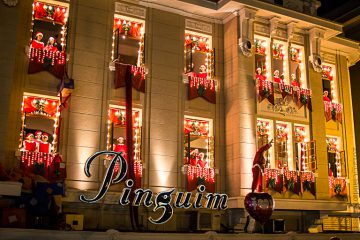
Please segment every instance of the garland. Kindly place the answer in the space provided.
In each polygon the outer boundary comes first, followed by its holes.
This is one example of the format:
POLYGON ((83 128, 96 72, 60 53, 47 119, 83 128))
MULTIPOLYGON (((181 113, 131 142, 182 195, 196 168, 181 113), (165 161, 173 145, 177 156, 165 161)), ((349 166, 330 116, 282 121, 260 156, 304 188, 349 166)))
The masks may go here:
POLYGON ((265 41, 259 40, 260 39, 255 39, 255 53, 261 55, 265 55, 266 49, 264 45, 265 41))
POLYGON ((283 51, 283 46, 282 44, 274 43, 273 46, 273 57, 276 59, 283 60, 284 56, 283 51))
POLYGON ((332 81, 333 80, 332 67, 324 65, 322 65, 322 78, 325 79, 332 81))
POLYGON ((342 115, 343 109, 342 104, 338 103, 334 103, 329 101, 324 101, 324 104, 325 118, 327 122, 331 120, 337 121, 340 123, 342 123, 342 115))
POLYGON ((300 55, 300 50, 296 48, 291 47, 289 51, 290 56, 290 60, 293 61, 297 62, 301 62, 300 55))

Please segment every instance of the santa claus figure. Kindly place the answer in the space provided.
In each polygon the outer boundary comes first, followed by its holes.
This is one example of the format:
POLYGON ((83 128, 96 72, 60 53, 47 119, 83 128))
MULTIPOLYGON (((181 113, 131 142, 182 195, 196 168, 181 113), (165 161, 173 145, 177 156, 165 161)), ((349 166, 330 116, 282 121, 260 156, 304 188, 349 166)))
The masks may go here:
POLYGON ((205 154, 201 152, 200 154, 199 152, 199 156, 198 165, 203 168, 207 166, 207 162, 205 158, 204 160, 205 156, 205 154))
POLYGON ((255 78, 259 80, 266 80, 266 76, 262 75, 262 70, 259 66, 256 70, 256 74, 255 78))
POLYGON ((253 175, 252 187, 252 191, 253 193, 256 189, 258 192, 262 192, 263 188, 263 174, 265 167, 265 165, 266 161, 264 156, 263 155, 272 145, 273 140, 272 139, 269 143, 263 146, 256 152, 253 163, 252 171, 253 175))
POLYGON ((48 141, 48 137, 49 138, 47 133, 43 133, 41 137, 41 142, 39 144, 39 152, 46 153, 50 153, 51 151, 51 145, 48 141))
POLYGON ((33 152, 37 150, 37 144, 34 140, 34 135, 32 133, 28 133, 26 136, 26 140, 24 142, 24 149, 25 151, 29 151, 33 152))
POLYGON ((323 101, 331 102, 331 100, 328 96, 328 91, 324 91, 323 94, 323 101))
POLYGON ((197 77, 202 78, 207 78, 207 71, 206 71, 207 69, 205 65, 203 63, 199 68, 200 72, 198 73, 197 77))
POLYGON ((127 149, 125 143, 125 139, 122 137, 118 137, 117 139, 118 143, 115 145, 114 150, 116 152, 120 152, 124 153, 122 155, 125 159, 126 157, 127 149))
POLYGON ((41 140, 42 132, 40 131, 36 131, 35 134, 35 142, 39 143, 43 140, 41 140))
POLYGON ((48 40, 47 44, 44 49, 45 50, 52 52, 54 52, 58 51, 57 47, 56 46, 55 39, 52 37, 51 36, 48 40))
POLYGON ((282 77, 281 79, 279 70, 275 70, 274 73, 274 82, 277 83, 283 84, 284 83, 282 77))
POLYGON ((41 41, 43 37, 43 34, 41 32, 37 32, 35 36, 35 40, 34 38, 31 43, 31 48, 38 49, 43 49, 44 47, 44 43, 41 41))

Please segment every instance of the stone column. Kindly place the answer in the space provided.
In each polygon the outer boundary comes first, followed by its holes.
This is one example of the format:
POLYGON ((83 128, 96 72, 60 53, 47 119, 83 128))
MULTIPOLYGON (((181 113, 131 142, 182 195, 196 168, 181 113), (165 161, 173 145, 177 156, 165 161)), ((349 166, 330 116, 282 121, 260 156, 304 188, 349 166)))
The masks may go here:
MULTIPOLYGON (((241 23, 245 14, 254 18, 254 11, 247 9, 242 9, 240 15, 227 22, 224 27, 224 38, 225 52, 224 56, 225 68, 224 90, 225 94, 226 140, 226 190, 230 197, 244 196, 250 191, 252 176, 251 171, 252 163, 256 148, 255 135, 256 94, 255 83, 253 79, 254 65, 254 57, 247 57, 243 55, 238 44, 239 18, 241 23)), ((248 31, 250 28, 249 36, 252 36, 252 21, 248 21, 248 31)), ((243 28, 239 31, 245 30, 242 23, 243 28)))
POLYGON ((70 19, 71 26, 70 39, 72 40, 68 47, 70 47, 72 76, 75 80, 75 89, 72 94, 67 118, 68 123, 68 127, 64 133, 67 137, 65 145, 67 152, 65 159, 67 164, 67 186, 82 189, 97 189, 99 178, 99 168, 103 163, 98 161, 94 161, 90 170, 91 174, 91 178, 87 178, 84 173, 84 163, 89 155, 106 148, 105 144, 101 140, 101 129, 105 127, 106 111, 104 117, 102 109, 108 109, 104 101, 103 91, 107 80, 106 75, 109 70, 107 66, 109 56, 106 46, 111 43, 111 38, 110 34, 112 25, 108 20, 112 15, 109 10, 109 5, 111 1, 92 1, 80 0, 70 4, 70 19))

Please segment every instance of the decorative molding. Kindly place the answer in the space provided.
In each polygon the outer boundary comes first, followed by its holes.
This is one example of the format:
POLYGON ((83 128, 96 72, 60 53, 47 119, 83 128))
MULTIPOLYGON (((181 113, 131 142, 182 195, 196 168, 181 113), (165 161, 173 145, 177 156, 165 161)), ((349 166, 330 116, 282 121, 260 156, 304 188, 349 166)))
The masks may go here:
POLYGON ((321 56, 324 62, 334 64, 336 63, 336 56, 333 54, 325 52, 321 52, 321 56))
POLYGON ((213 32, 212 24, 201 22, 200 22, 197 20, 189 19, 185 19, 185 27, 186 29, 190 29, 203 32, 205 33, 212 34, 213 32))
POLYGON ((252 45, 254 33, 254 22, 256 11, 255 9, 247 8, 245 7, 240 10, 239 26, 240 30, 240 34, 239 43, 240 49, 244 56, 249 57, 252 55, 252 45))
POLYGON ((146 9, 141 7, 128 4, 125 3, 115 2, 115 12, 138 17, 145 19, 146 17, 146 9))
POLYGON ((324 37, 324 30, 319 28, 313 28, 309 30, 310 48, 310 53, 309 60, 312 64, 313 68, 316 72, 321 72, 322 70, 322 61, 320 53, 321 45, 321 41, 324 37))
POLYGON ((297 43, 303 45, 304 45, 305 39, 303 35, 297 34, 293 34, 293 36, 291 42, 297 43))
POLYGON ((18 0, 3 0, 4 4, 10 7, 14 7, 18 4, 18 0))
POLYGON ((265 35, 269 36, 270 34, 270 28, 267 26, 259 23, 255 23, 254 26, 254 31, 256 34, 265 35))

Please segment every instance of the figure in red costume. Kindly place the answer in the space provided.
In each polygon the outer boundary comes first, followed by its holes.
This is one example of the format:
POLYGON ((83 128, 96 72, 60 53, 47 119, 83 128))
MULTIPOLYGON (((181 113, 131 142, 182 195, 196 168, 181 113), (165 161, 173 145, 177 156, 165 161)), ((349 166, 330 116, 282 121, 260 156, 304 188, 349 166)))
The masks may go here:
POLYGON ((54 52, 58 51, 57 47, 55 45, 55 39, 52 37, 51 36, 48 40, 47 44, 44 49, 45 50, 52 52, 54 52))
POLYGON ((46 153, 50 153, 51 151, 51 145, 48 141, 48 135, 47 133, 43 133, 41 137, 41 142, 39 144, 39 152, 46 153))
POLYGON ((207 162, 205 158, 204 160, 205 156, 205 155, 202 151, 200 154, 199 152, 199 157, 198 164, 201 168, 205 168, 207 166, 207 162))
POLYGON ((331 100, 328 96, 328 91, 324 91, 323 94, 323 101, 331 102, 331 100))
POLYGON ((207 73, 206 69, 207 69, 205 65, 203 63, 199 68, 200 72, 198 73, 197 77, 202 78, 207 78, 207 73))
POLYGON ((279 70, 275 70, 274 73, 274 81, 275 83, 279 83, 283 84, 284 83, 282 77, 281 79, 279 70))
POLYGON ((262 70, 259 66, 256 70, 256 77, 255 75, 256 79, 261 80, 266 80, 266 76, 262 75, 262 70))
POLYGON ((298 87, 299 89, 300 85, 299 83, 296 79, 296 75, 295 74, 291 74, 291 86, 296 87, 298 87))
POLYGON ((127 147, 126 149, 125 140, 123 137, 118 137, 117 140, 118 142, 115 146, 114 151, 116 152, 120 152, 124 153, 122 155, 126 160, 127 147))
POLYGON ((43 34, 41 32, 37 32, 35 36, 35 40, 34 38, 31 43, 31 47, 35 49, 43 49, 44 47, 44 43, 41 41, 43 37, 43 34))
POLYGON ((26 137, 26 140, 24 142, 24 150, 33 152, 37 150, 37 144, 34 140, 34 135, 32 133, 28 133, 26 137))
POLYGON ((252 191, 253 193, 256 189, 258 192, 262 192, 263 186, 262 188, 263 182, 263 174, 265 167, 265 163, 266 161, 263 155, 263 153, 267 151, 272 145, 273 140, 272 139, 269 143, 263 146, 257 151, 255 156, 254 158, 252 170, 253 176, 252 187, 252 191))
POLYGON ((190 154, 190 165, 195 166, 197 166, 199 158, 199 150, 197 149, 195 149, 191 151, 190 154))
POLYGON ((42 132, 40 131, 36 131, 35 134, 35 140, 33 140, 37 143, 39 143, 43 140, 41 140, 42 132))

